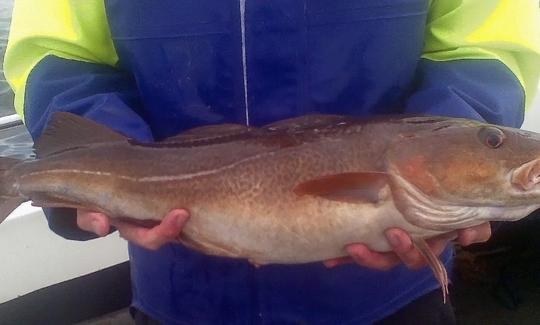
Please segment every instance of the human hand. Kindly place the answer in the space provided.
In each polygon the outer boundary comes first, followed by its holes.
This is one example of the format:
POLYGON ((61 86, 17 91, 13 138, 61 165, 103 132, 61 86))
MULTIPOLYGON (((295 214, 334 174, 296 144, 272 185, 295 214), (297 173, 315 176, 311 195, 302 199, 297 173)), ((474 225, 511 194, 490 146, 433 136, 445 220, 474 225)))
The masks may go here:
POLYGON ((79 209, 77 211, 77 225, 82 229, 96 234, 101 237, 106 236, 110 231, 110 227, 113 226, 119 231, 121 237, 142 247, 152 250, 156 250, 165 244, 172 242, 178 242, 178 238, 185 223, 189 219, 189 214, 186 210, 180 209, 174 209, 169 212, 159 224, 151 228, 144 227, 125 221, 109 218, 106 214, 79 209))
MULTIPOLYGON (((415 247, 410 236, 405 231, 398 228, 391 228, 385 231, 386 238, 392 247, 394 251, 383 253, 377 252, 370 250, 365 244, 352 244, 345 246, 349 256, 324 261, 324 265, 328 267, 334 267, 338 265, 354 262, 362 266, 377 270, 386 271, 403 262, 409 269, 419 269, 427 265, 425 259, 415 247)), ((464 247, 474 243, 485 242, 491 237, 491 228, 489 223, 484 223, 479 225, 440 235, 436 237, 426 240, 434 254, 438 256, 442 253, 450 241, 455 240, 464 247)))

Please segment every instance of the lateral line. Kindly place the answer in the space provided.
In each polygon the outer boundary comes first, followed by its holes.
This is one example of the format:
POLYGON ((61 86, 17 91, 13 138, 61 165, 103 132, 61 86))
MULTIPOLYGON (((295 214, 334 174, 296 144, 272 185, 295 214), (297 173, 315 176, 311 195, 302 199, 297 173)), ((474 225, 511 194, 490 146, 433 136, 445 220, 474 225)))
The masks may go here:
POLYGON ((20 177, 22 178, 50 173, 64 173, 83 174, 99 176, 115 177, 129 181, 145 183, 158 182, 180 181, 193 179, 199 177, 216 174, 235 167, 249 161, 254 160, 266 155, 273 155, 275 152, 268 152, 256 155, 233 163, 219 168, 187 174, 177 175, 166 175, 156 176, 136 177, 124 175, 114 174, 110 172, 96 171, 73 169, 56 169, 32 172, 20 177))

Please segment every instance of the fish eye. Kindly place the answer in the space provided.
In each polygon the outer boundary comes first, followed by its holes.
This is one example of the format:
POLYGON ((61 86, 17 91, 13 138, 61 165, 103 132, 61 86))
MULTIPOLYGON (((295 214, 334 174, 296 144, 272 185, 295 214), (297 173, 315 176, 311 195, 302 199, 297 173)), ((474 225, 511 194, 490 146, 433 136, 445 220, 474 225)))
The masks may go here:
POLYGON ((501 146, 503 143, 505 139, 505 135, 503 131, 495 127, 485 127, 480 130, 478 134, 478 136, 481 142, 485 145, 490 148, 495 149, 501 146))

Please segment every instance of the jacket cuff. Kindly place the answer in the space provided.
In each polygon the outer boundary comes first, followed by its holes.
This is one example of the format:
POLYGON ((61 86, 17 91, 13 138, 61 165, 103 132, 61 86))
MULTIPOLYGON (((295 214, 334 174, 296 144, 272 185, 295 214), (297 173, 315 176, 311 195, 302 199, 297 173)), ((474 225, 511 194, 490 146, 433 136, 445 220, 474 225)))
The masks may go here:
POLYGON ((72 240, 84 241, 96 238, 99 236, 90 232, 85 231, 81 229, 77 226, 77 213, 76 209, 68 208, 42 208, 48 221, 49 228, 54 232, 64 238, 72 240))

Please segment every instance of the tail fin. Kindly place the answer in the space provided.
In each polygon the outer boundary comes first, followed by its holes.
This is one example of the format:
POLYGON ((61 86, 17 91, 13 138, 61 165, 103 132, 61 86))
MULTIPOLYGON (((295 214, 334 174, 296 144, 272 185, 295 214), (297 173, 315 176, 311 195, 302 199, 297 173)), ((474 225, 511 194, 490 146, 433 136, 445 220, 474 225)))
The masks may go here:
POLYGON ((9 215, 16 208, 22 203, 28 199, 15 195, 11 189, 12 183, 13 181, 11 177, 6 177, 6 171, 13 167, 15 165, 20 162, 20 160, 6 157, 0 157, 0 223, 2 223, 9 215))

